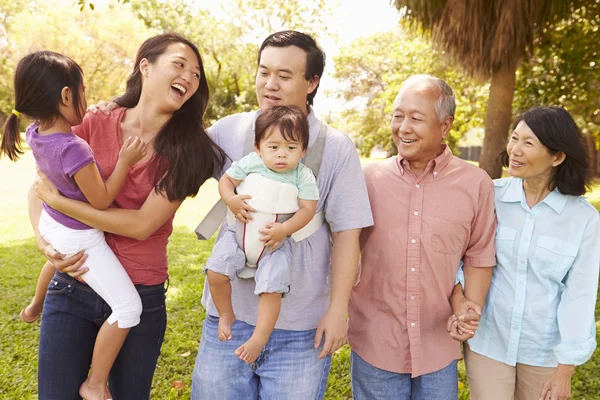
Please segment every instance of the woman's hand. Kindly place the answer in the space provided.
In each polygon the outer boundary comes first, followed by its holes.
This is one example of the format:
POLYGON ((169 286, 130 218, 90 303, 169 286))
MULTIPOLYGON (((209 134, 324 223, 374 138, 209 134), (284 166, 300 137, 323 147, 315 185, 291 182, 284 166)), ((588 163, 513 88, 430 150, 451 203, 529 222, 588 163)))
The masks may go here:
POLYGON ((453 335, 454 329, 451 329, 451 324, 456 321, 457 327, 457 331, 460 337, 464 337, 468 335, 467 339, 474 336, 476 330, 478 329, 479 321, 482 311, 481 306, 477 303, 468 299, 463 295, 462 290, 455 289, 451 299, 451 303, 454 313, 449 319, 447 325, 447 330, 455 340, 465 341, 453 335))
POLYGON ((97 104, 93 105, 90 105, 86 110, 95 114, 99 111, 106 115, 110 114, 111 111, 119 107, 117 103, 111 101, 111 102, 100 100, 97 104))
POLYGON ((35 188, 37 197, 39 198, 51 207, 55 209, 56 202, 60 199, 61 195, 56 187, 42 172, 37 170, 38 178, 35 183, 35 188))
POLYGON ((544 385, 540 395, 540 400, 566 400, 571 398, 571 378, 574 372, 574 365, 569 365, 559 364, 555 371, 544 385))
POLYGON ((73 277, 77 277, 82 275, 88 271, 88 268, 83 266, 87 258, 83 251, 80 252, 71 257, 64 259, 64 255, 58 252, 48 243, 41 237, 37 239, 39 249, 48 261, 47 262, 54 266, 59 272, 65 273, 73 277))

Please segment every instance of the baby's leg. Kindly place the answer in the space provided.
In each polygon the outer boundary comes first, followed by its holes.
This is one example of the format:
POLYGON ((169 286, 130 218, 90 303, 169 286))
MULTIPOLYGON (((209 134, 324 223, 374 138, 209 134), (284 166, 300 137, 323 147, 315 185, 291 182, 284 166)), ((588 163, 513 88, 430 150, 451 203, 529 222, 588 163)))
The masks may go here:
POLYGON ((236 276, 236 272, 244 267, 246 259, 244 253, 237 243, 235 235, 235 226, 229 226, 216 243, 208 260, 204 268, 206 273, 210 291, 213 302, 219 313, 218 337, 221 341, 230 340, 232 337, 231 328, 236 318, 232 307, 230 279, 236 276))
POLYGON ((262 293, 259 300, 257 324, 251 338, 238 348, 235 353, 239 358, 249 364, 253 364, 259 355, 267 342, 274 328, 279 315, 282 297, 282 293, 262 293))
POLYGON ((36 321, 41 314, 48 286, 56 270, 54 266, 50 262, 46 261, 41 271, 38 279, 34 296, 31 301, 31 302, 26 308, 21 311, 21 319, 25 322, 30 323, 36 321))
POLYGON ((259 262, 255 277, 256 282, 255 293, 260 296, 259 302, 257 323, 253 334, 250 339, 236 350, 236 355, 248 363, 253 363, 261 352, 276 324, 280 311, 282 295, 289 292, 291 277, 292 250, 289 240, 285 240, 279 248, 271 253, 264 256, 259 262))
POLYGON ((210 291, 213 302, 219 313, 218 336, 219 340, 224 341, 232 339, 231 328, 236 318, 233 310, 231 296, 231 286, 229 278, 225 275, 209 270, 206 271, 210 291))

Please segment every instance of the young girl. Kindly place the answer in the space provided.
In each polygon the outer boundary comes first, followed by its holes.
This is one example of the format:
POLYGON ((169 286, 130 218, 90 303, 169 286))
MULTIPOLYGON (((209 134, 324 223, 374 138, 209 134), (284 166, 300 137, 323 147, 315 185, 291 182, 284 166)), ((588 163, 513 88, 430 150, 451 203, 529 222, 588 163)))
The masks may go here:
MULTIPOLYGON (((105 182, 102 178, 90 146, 71 131, 71 127, 81 124, 86 107, 82 70, 74 61, 63 55, 48 51, 40 51, 28 55, 19 62, 14 79, 15 107, 4 126, 0 151, 14 161, 22 154, 18 123, 18 119, 22 114, 36 121, 26 130, 26 140, 33 153, 38 169, 50 179, 63 194, 70 198, 89 202, 94 207, 101 210, 109 207, 125 182, 129 168, 141 159, 146 154, 146 144, 137 137, 129 137, 121 148, 114 171, 105 182)), ((38 226, 40 235, 66 258, 84 250, 87 256, 85 264, 88 270, 81 278, 111 306, 112 313, 99 330, 94 348, 90 374, 79 390, 79 394, 87 400, 111 398, 107 387, 109 372, 131 327, 139 324, 142 307, 139 295, 124 269, 106 243, 103 233, 44 204, 38 226)), ((33 302, 20 313, 25 322, 32 322, 40 316, 46 291, 55 269, 50 265, 43 268, 33 302)))
POLYGON ((291 243, 285 239, 307 225, 314 216, 319 195, 314 175, 309 168, 299 163, 307 151, 309 134, 308 123, 300 108, 293 106, 278 106, 264 111, 256 118, 254 151, 231 166, 219 181, 219 191, 222 198, 235 217, 239 221, 236 238, 236 224, 231 224, 215 245, 212 253, 205 267, 212 297, 220 316, 218 332, 221 341, 232 339, 231 329, 235 319, 232 304, 230 279, 254 277, 256 281, 255 294, 260 296, 256 327, 250 339, 236 350, 236 354, 242 360, 250 364, 256 360, 274 328, 279 314, 282 295, 289 292, 292 254, 291 243), (254 227, 250 227, 251 220, 264 221, 263 216, 269 213, 296 213, 284 222, 279 214, 265 227, 261 221, 254 227), (258 240, 255 229, 264 234, 258 245, 252 243, 249 237, 253 236, 258 240), (258 265, 255 275, 247 268, 258 265), (280 210, 264 210, 273 205, 280 210), (271 249, 265 252, 264 245, 271 249), (291 186, 293 197, 289 191, 291 186))

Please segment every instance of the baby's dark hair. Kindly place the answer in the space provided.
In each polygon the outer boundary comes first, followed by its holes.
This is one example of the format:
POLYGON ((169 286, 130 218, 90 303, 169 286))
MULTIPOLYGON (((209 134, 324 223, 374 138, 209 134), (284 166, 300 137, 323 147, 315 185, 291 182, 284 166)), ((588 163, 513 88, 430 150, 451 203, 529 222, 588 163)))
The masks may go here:
POLYGON ((288 106, 275 106, 261 112, 257 118, 255 124, 255 143, 258 147, 263 139, 264 139, 269 131, 274 128, 278 129, 285 140, 290 141, 295 141, 301 143, 303 150, 307 150, 309 138, 309 128, 307 119, 299 107, 292 105, 288 106))
MULTIPOLYGON (((79 105, 80 101, 80 89, 83 84, 83 73, 81 67, 74 61, 68 57, 51 51, 38 51, 25 56, 18 64, 14 79, 15 103, 14 109, 19 113, 23 114, 31 119, 46 123, 52 123, 61 117, 59 110, 62 89, 68 86, 71 90, 77 116, 81 121, 82 115, 79 105)), ((19 129, 18 116, 11 112, 4 125, 2 139, 0 146, 0 155, 5 154, 13 161, 17 160, 20 154, 23 154, 19 129)))

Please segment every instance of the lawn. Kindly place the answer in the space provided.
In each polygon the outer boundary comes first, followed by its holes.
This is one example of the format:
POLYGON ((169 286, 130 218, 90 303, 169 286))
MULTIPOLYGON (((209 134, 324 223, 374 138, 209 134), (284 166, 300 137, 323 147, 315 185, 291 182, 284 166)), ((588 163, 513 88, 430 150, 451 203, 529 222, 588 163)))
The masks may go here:
MULTIPOLYGON (((0 160, 0 263, 2 270, 0 277, 0 399, 37 399, 36 383, 37 351, 39 323, 28 325, 21 322, 18 315, 20 309, 26 305, 33 294, 38 273, 44 260, 35 247, 27 216, 26 203, 26 193, 35 175, 31 153, 26 153, 22 160, 15 164, 5 159, 0 160)), ((167 295, 168 325, 166 336, 154 381, 152 399, 186 399, 190 397, 191 377, 195 356, 199 342, 204 314, 200 301, 204 280, 200 268, 209 255, 213 242, 198 242, 193 233, 194 224, 205 214, 217 195, 215 181, 211 180, 204 185, 197 198, 186 200, 176 215, 174 232, 168 248, 170 261, 170 283, 167 295)), ((600 351, 596 351, 593 359, 584 366, 578 368, 573 381, 573 398, 580 400, 600 399, 600 351)), ((349 350, 346 346, 334 355, 326 399, 346 399, 351 397, 349 377, 349 350)), ((589 196, 596 207, 600 209, 600 184, 589 196)), ((468 399, 468 388, 461 384, 460 399, 468 399)), ((466 382, 462 362, 460 368, 461 382, 466 382)), ((595 309, 600 317, 600 302, 595 309)))

